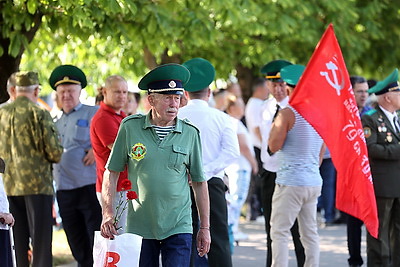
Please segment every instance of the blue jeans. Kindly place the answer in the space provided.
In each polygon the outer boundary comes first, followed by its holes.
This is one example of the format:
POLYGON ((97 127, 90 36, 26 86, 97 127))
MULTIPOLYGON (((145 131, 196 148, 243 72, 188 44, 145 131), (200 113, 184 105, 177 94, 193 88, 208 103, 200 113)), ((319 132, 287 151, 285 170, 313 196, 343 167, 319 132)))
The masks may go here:
POLYGON ((159 256, 161 252, 162 267, 185 267, 189 266, 190 262, 191 248, 192 238, 192 234, 186 233, 188 234, 176 234, 162 240, 150 239, 143 239, 140 257, 139 266, 142 267, 159 267, 159 256))
POLYGON ((230 172, 228 173, 229 179, 230 192, 229 197, 230 202, 228 206, 228 221, 232 226, 232 230, 234 234, 238 232, 239 228, 239 222, 242 206, 244 205, 246 198, 248 194, 251 175, 250 171, 244 170, 239 170, 233 173, 230 172))
POLYGON ((336 187, 336 170, 332 162, 331 158, 326 158, 328 159, 324 159, 320 167, 320 173, 323 180, 322 189, 321 195, 318 200, 318 207, 324 210, 324 214, 325 222, 331 223, 335 220, 336 208, 335 210, 336 187))

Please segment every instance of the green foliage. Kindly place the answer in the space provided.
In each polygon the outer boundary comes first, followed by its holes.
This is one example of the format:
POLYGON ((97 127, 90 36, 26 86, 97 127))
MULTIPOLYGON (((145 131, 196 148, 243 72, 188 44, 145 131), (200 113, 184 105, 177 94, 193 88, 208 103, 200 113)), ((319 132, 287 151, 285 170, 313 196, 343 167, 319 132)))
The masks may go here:
POLYGON ((24 53, 21 68, 38 70, 43 80, 46 92, 46 80, 53 68, 60 64, 75 64, 83 69, 88 75, 90 85, 89 89, 94 93, 94 88, 101 84, 108 75, 118 73, 136 81, 151 67, 144 52, 149 50, 156 64, 160 64, 169 61, 182 62, 191 58, 200 56, 208 59, 216 66, 218 78, 227 79, 239 64, 247 68, 256 76, 260 67, 270 60, 282 58, 301 64, 307 63, 319 39, 329 23, 333 24, 350 73, 379 78, 386 76, 396 66, 400 56, 396 37, 400 34, 400 2, 385 0, 308 0, 302 1, 288 0, 77 0, 16 0, 0 2, 0 39, 10 40, 6 47, 0 45, 0 57, 4 52, 16 57, 24 53), (37 16, 41 16, 40 27, 32 42, 25 33, 38 25, 37 16))

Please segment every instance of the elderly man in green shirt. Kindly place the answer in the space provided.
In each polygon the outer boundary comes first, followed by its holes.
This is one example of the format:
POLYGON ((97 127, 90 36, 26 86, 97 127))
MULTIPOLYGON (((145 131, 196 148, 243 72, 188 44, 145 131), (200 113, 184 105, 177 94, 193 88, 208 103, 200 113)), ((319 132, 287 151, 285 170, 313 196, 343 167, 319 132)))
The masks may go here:
POLYGON ((0 154, 4 159, 7 166, 4 176, 4 183, 10 206, 10 211, 15 218, 14 235, 17 266, 29 266, 28 253, 29 246, 31 242, 33 255, 31 266, 36 267, 52 267, 52 208, 54 189, 53 190, 52 164, 59 161, 63 152, 59 139, 58 132, 52 120, 49 112, 41 108, 36 103, 40 89, 37 72, 18 72, 15 77, 16 81, 16 100, 0 108, 0 154))
POLYGON ((104 176, 102 192, 103 202, 103 220, 101 228, 102 235, 107 238, 111 238, 118 233, 114 226, 114 214, 112 205, 115 195, 118 176, 127 164, 129 179, 132 183, 132 189, 137 192, 138 198, 129 205, 128 215, 127 232, 138 234, 143 237, 139 266, 154 267, 159 266, 159 256, 161 252, 163 267, 189 266, 190 260, 192 232, 191 205, 189 177, 195 193, 195 198, 200 216, 200 229, 197 235, 197 249, 200 256, 204 256, 209 250, 211 240, 209 229, 209 201, 208 190, 202 166, 202 157, 199 130, 187 121, 177 119, 177 115, 184 84, 189 80, 190 73, 184 66, 177 64, 162 65, 145 75, 139 83, 139 89, 148 90, 148 100, 152 108, 147 115, 136 115, 128 117, 122 121, 118 134, 109 158, 104 176))

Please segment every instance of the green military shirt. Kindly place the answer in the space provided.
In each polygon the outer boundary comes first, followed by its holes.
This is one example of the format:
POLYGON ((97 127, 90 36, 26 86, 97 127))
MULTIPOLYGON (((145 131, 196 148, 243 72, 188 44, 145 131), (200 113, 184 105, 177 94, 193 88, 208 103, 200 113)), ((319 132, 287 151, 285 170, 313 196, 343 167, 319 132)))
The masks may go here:
POLYGON ((6 161, 6 169, 3 177, 6 192, 8 196, 17 196, 37 194, 51 195, 54 193, 53 186, 53 180, 51 170, 52 164, 60 160, 63 150, 58 137, 58 133, 48 111, 44 110, 24 96, 19 96, 15 101, 0 108, 0 156, 6 161))
POLYGON ((132 190, 136 191, 139 199, 131 201, 133 205, 129 205, 127 231, 140 235, 147 239, 164 239, 172 235, 180 233, 192 233, 192 225, 190 191, 188 180, 188 172, 192 180, 198 182, 205 181, 202 165, 202 156, 200 139, 198 130, 188 122, 176 119, 175 129, 171 132, 161 141, 151 125, 149 112, 148 116, 138 115, 128 117, 122 121, 119 131, 107 164, 107 169, 118 172, 123 171, 126 164, 128 164, 128 172, 129 178, 132 183, 132 190))

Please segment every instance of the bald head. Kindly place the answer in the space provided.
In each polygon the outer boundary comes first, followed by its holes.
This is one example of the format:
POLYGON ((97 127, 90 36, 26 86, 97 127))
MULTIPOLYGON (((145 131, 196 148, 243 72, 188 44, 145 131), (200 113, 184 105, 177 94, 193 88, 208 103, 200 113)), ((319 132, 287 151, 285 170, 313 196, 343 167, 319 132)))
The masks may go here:
POLYGON ((127 99, 128 87, 128 85, 126 81, 122 76, 118 75, 112 75, 107 78, 105 82, 105 85, 102 91, 104 98, 103 103, 109 106, 117 112, 120 112, 126 103, 127 99))

